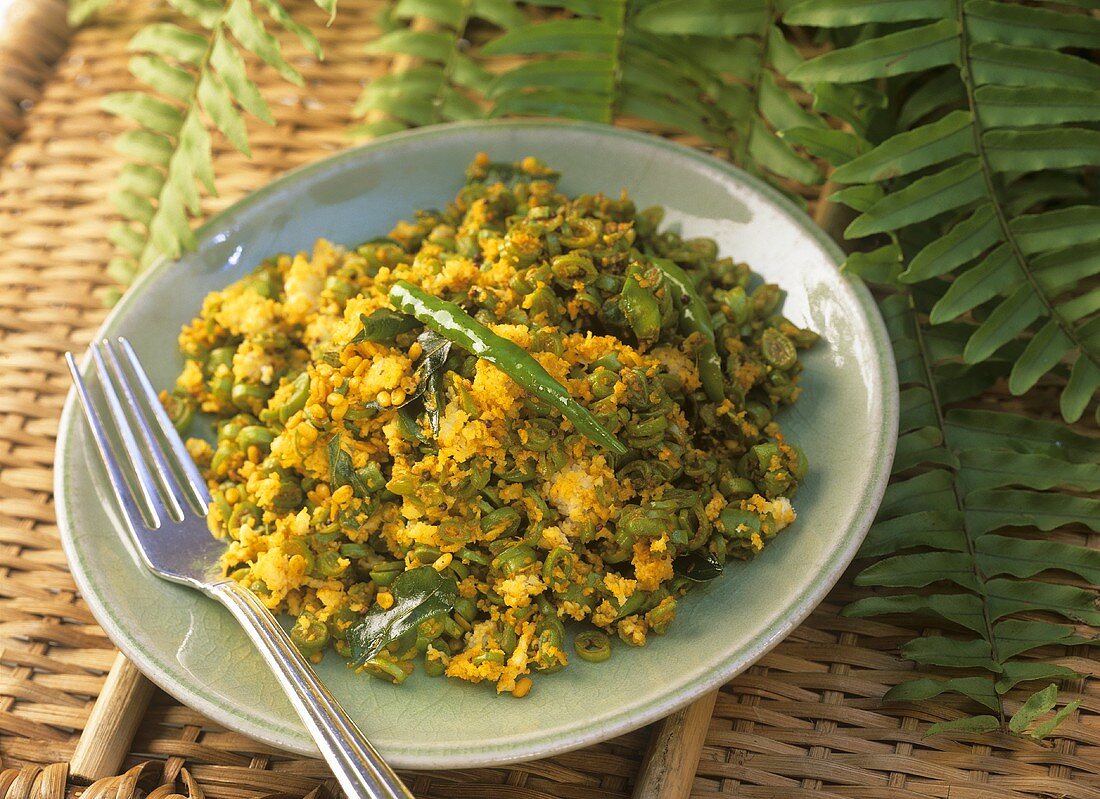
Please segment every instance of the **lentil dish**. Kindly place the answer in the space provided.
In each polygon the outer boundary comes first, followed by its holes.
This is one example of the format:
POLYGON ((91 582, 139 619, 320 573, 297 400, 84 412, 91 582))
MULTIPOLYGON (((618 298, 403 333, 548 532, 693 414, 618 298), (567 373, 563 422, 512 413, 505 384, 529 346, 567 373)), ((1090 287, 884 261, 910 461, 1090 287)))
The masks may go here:
POLYGON ((609 658, 614 637, 634 647, 670 628, 678 602, 691 587, 717 576, 726 560, 751 558, 796 517, 790 499, 807 472, 806 457, 781 434, 774 414, 799 395, 797 351, 818 339, 781 316, 779 287, 757 281, 747 266, 719 256, 715 242, 660 230, 661 208, 637 209, 627 196, 561 195, 556 173, 533 158, 501 165, 480 154, 467 170, 467 183, 444 210, 424 210, 383 237, 348 250, 320 239, 311 253, 274 256, 248 277, 206 297, 200 315, 179 334, 185 365, 166 403, 180 429, 189 429, 198 410, 214 419, 216 440, 187 440, 211 487, 210 529, 226 541, 225 573, 295 620, 290 637, 315 661, 330 647, 361 670, 400 684, 420 661, 428 674, 494 683, 498 692, 526 695, 534 673, 558 671, 573 653, 589 661, 609 658), (580 628, 568 648, 565 623, 580 628))

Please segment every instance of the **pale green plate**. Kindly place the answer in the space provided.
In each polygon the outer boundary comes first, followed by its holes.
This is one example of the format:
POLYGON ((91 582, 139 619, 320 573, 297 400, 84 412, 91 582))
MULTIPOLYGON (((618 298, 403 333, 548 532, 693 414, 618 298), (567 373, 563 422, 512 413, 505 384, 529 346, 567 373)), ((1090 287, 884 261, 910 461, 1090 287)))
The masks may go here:
MULTIPOLYGON (((556 675, 538 677, 527 699, 496 695, 491 687, 416 675, 400 688, 353 673, 331 654, 319 668, 322 678, 385 756, 396 766, 416 768, 472 767, 536 758, 591 744, 660 718, 743 670, 782 639, 819 603, 849 563, 870 524, 885 488, 895 444, 898 402, 894 364, 884 326, 865 287, 837 271, 839 250, 791 203, 758 180, 703 154, 650 136, 589 124, 510 122, 440 126, 389 137, 293 172, 238 203, 200 229, 198 252, 154 267, 124 296, 99 334, 129 336, 157 386, 169 386, 182 363, 175 344, 179 328, 197 312, 204 295, 237 279, 273 253, 309 249, 319 236, 350 246, 382 234, 416 208, 441 207, 462 184, 464 168, 478 150, 500 161, 534 155, 563 172, 562 189, 569 193, 628 190, 639 207, 660 203, 686 236, 714 237, 722 254, 741 260, 788 292, 784 314, 821 334, 824 340, 805 357, 803 397, 780 417, 784 431, 808 453, 812 471, 794 501, 799 519, 751 563, 732 565, 724 576, 684 600, 669 633, 638 650, 619 645, 610 661, 597 665, 576 661, 556 675)), ((56 477, 57 520, 80 592, 109 636, 151 679, 178 699, 230 728, 286 749, 309 753, 313 745, 259 657, 225 610, 210 599, 149 575, 129 549, 104 477, 70 395, 61 420, 56 477)))

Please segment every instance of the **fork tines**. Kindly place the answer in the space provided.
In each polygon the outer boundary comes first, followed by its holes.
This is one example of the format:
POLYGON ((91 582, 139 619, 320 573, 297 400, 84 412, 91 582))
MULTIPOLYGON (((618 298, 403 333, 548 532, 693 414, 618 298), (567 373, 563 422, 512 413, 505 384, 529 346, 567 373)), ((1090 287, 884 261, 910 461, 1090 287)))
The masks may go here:
POLYGON ((111 485, 133 531, 157 529, 166 523, 183 519, 189 514, 205 515, 210 498, 204 481, 167 414, 129 342, 123 337, 114 342, 105 339, 89 347, 94 369, 108 412, 105 418, 98 409, 71 353, 66 353, 66 362, 71 372, 79 401, 108 474, 111 485), (112 428, 115 438, 108 433, 112 428), (120 448, 126 457, 120 457, 120 448))

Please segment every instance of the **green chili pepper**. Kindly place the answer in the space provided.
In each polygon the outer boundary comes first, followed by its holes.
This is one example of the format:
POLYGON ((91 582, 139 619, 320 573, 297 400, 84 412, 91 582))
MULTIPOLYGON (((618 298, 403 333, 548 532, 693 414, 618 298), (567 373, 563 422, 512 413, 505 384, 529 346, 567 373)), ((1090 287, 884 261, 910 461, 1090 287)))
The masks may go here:
POLYGON ((652 263, 663 272, 666 279, 681 297, 681 310, 680 325, 681 331, 687 334, 698 333, 704 337, 705 342, 699 354, 699 378, 708 397, 712 402, 721 402, 725 397, 723 376, 721 362, 716 350, 714 333, 709 312, 689 275, 670 259, 653 258, 652 263))
POLYGON ((559 410, 578 430, 594 441, 617 455, 625 454, 627 450, 616 438, 599 425, 589 411, 575 401, 561 385, 533 358, 516 344, 495 334, 464 312, 458 305, 436 298, 404 280, 395 283, 390 292, 390 301, 399 309, 414 316, 424 324, 468 351, 498 367, 522 387, 559 410))

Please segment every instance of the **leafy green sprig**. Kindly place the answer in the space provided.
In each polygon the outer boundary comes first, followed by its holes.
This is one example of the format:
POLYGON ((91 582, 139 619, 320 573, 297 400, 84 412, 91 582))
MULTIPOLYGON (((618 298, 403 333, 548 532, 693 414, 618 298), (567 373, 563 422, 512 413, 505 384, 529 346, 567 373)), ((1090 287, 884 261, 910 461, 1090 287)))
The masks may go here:
POLYGON ((804 61, 800 53, 780 24, 783 4, 775 0, 660 0, 642 7, 635 20, 637 27, 652 37, 643 44, 657 40, 669 59, 690 61, 706 78, 700 83, 707 88, 703 97, 722 111, 726 140, 725 145, 734 164, 776 182, 791 181, 808 187, 820 183, 823 175, 816 165, 794 146, 802 142, 783 138, 780 132, 793 127, 828 130, 820 116, 807 110, 793 95, 797 85, 788 83, 788 75, 804 61))
MULTIPOLYGON (((128 159, 110 200, 126 220, 107 234, 122 254, 111 261, 108 272, 124 286, 159 256, 177 257, 196 245, 190 221, 201 213, 201 191, 216 194, 209 127, 216 127, 241 153, 250 154, 243 113, 273 125, 274 119, 256 84, 248 77, 244 55, 251 52, 295 85, 302 85, 301 75, 283 56, 277 39, 269 32, 251 0, 170 0, 187 25, 165 22, 145 26, 129 42, 131 73, 150 90, 118 92, 103 98, 105 110, 136 122, 138 127, 121 134, 115 141, 116 149, 128 159)), ((277 0, 255 0, 269 21, 295 34, 316 58, 324 57, 316 36, 292 17, 277 0)), ((317 5, 334 15, 337 0, 316 0, 317 5)))
POLYGON ((505 31, 527 23, 527 16, 510 0, 397 0, 390 15, 397 23, 392 29, 368 44, 367 53, 377 55, 389 55, 409 62, 368 84, 355 105, 354 114, 367 120, 351 130, 354 135, 378 136, 415 126, 484 117, 483 99, 492 78, 489 72, 466 52, 466 29, 477 21, 487 22, 505 31))
POLYGON ((1081 578, 1087 586, 1100 584, 1100 551, 1052 540, 1043 533, 1068 525, 1081 525, 1100 532, 1100 450, 1095 441, 1056 423, 1033 421, 1017 414, 960 408, 945 411, 941 394, 972 393, 974 378, 959 372, 957 359, 938 353, 921 322, 925 317, 908 289, 903 289, 880 303, 898 359, 902 411, 893 482, 859 556, 875 560, 858 574, 854 584, 886 590, 852 602, 843 613, 858 617, 901 614, 920 617, 949 630, 947 635, 923 636, 901 646, 902 655, 918 664, 938 670, 892 688, 886 700, 922 700, 952 691, 978 702, 992 714, 933 725, 932 730, 994 730, 1006 723, 1005 696, 1022 682, 1073 677, 1075 673, 1065 666, 1025 656, 1045 646, 1100 643, 1079 634, 1074 624, 1100 625, 1095 591, 1058 581, 1058 572, 1081 578))
MULTIPOLYGON (((804 0, 784 16, 787 23, 846 29, 849 43, 794 70, 794 79, 849 85, 872 100, 862 110, 835 105, 831 113, 847 130, 827 133, 805 128, 785 131, 836 166, 831 179, 850 186, 832 196, 859 214, 845 232, 850 237, 876 236, 878 248, 851 254, 844 267, 892 292, 881 306, 890 328, 902 387, 902 413, 893 484, 860 555, 875 560, 856 577, 856 584, 879 590, 845 608, 847 615, 913 614, 947 630, 944 635, 917 638, 900 651, 925 669, 924 676, 895 686, 885 698, 918 700, 955 692, 980 703, 988 713, 931 726, 930 732, 1006 730, 1043 739, 1078 706, 1073 701, 1042 722, 1058 701, 1054 683, 1034 694, 1011 717, 1006 707, 1006 695, 1021 683, 1072 677, 1072 670, 1036 656, 1044 646, 1096 644, 1076 626, 1100 624, 1096 603, 1100 558, 1092 549, 1051 540, 1045 533, 1064 527, 1099 529, 1100 451, 1097 439, 1017 414, 952 407, 984 392, 1002 375, 1017 394, 1033 386, 1048 370, 1065 368, 1036 353, 1066 340, 1051 332, 1063 319, 1021 311, 1049 300, 1068 305, 1074 319, 1087 318, 1096 231, 1080 231, 1082 221, 1099 212, 1086 191, 1080 167, 1090 163, 1088 134, 1075 154, 1064 152, 1074 122, 1093 121, 1096 111, 1071 108, 1085 98, 1070 90, 1063 110, 1048 77, 1016 69, 1013 62, 1087 73, 1095 67, 1059 49, 1084 41, 1091 20, 1069 37, 1075 15, 1032 14, 1032 8, 983 0, 866 4, 834 0, 804 0), (1020 103, 1020 114, 1005 110, 1004 103, 1020 103), (1067 573, 1084 582, 1067 585, 1067 573)), ((1075 420, 1089 397, 1081 398, 1080 366, 1074 365, 1061 401, 1064 416, 1075 420)), ((1088 353, 1070 351, 1066 360, 1077 365, 1088 353)))
POLYGON ((854 186, 844 194, 858 201, 861 213, 844 233, 850 238, 890 234, 896 239, 879 254, 904 266, 898 278, 906 284, 931 284, 939 296, 929 315, 933 325, 968 317, 977 321, 962 350, 965 363, 981 363, 1015 342, 1026 343, 1012 363, 1008 385, 1013 394, 1024 394, 1049 372, 1064 378, 1060 412, 1067 421, 1078 421, 1100 386, 1100 204, 1085 171, 1100 164, 1100 66, 1079 52, 1100 47, 1100 20, 1090 15, 994 0, 929 0, 907 3, 852 3, 845 0, 806 0, 788 11, 786 22, 831 28, 890 26, 795 68, 791 78, 823 84, 889 80, 897 133, 837 169, 831 179, 854 186))
POLYGON ((416 63, 367 86, 356 111, 378 117, 356 130, 375 135, 409 126, 458 119, 509 116, 563 117, 608 123, 623 117, 639 118, 670 132, 689 134, 742 166, 787 188, 788 180, 803 186, 820 182, 821 172, 777 132, 793 125, 826 129, 820 118, 804 109, 783 85, 785 75, 803 60, 778 27, 779 5, 743 0, 731 4, 700 0, 534 0, 539 19, 531 18, 510 0, 398 0, 392 15, 405 23, 370 44, 368 51, 415 59, 416 63), (479 18, 496 26, 474 55, 463 51, 468 26, 479 18), (525 62, 508 66, 517 55, 525 62))

